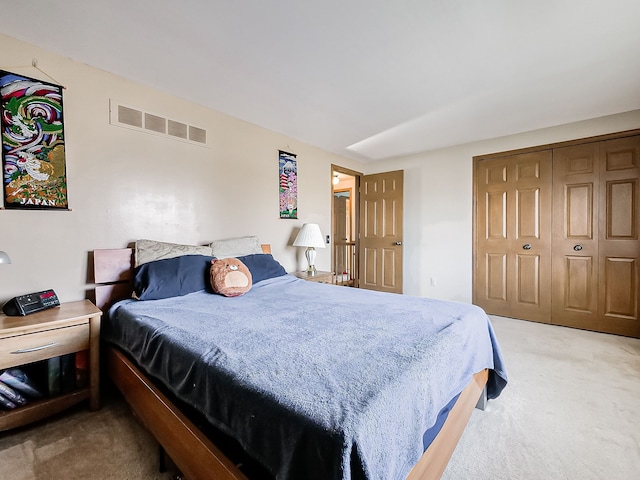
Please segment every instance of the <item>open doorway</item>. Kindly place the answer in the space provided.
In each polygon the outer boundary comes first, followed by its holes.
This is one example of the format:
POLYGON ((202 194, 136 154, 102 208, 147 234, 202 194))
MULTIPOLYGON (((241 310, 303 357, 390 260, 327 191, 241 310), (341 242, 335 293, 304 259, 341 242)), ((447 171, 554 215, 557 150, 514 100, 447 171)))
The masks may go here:
POLYGON ((332 164, 332 269, 335 275, 335 283, 339 285, 358 287, 359 283, 358 241, 359 237, 359 190, 361 173, 337 166, 332 164))

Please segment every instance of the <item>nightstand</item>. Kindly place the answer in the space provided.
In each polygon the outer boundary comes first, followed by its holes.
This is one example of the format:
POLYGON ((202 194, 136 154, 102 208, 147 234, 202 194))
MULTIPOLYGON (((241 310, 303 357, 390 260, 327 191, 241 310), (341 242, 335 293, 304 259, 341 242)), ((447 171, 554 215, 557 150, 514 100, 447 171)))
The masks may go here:
POLYGON ((309 274, 305 271, 297 271, 292 273, 292 275, 305 280, 313 282, 331 284, 333 283, 333 273, 325 271, 317 271, 314 276, 309 274))
POLYGON ((90 410, 96 410, 100 407, 99 390, 99 351, 101 310, 88 300, 73 302, 64 303, 59 306, 25 316, 7 316, 0 313, 0 371, 33 363, 64 355, 86 352, 88 378, 85 384, 75 388, 68 392, 53 397, 30 400, 27 404, 10 410, 0 410, 0 432, 37 421, 62 411, 85 400, 89 400, 90 410))

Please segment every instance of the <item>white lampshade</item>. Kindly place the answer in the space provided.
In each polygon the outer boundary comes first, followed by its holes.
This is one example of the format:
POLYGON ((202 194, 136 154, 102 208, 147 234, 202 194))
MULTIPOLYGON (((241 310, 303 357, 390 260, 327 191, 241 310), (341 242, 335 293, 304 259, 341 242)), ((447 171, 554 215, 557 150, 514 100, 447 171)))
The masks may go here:
POLYGON ((311 223, 305 223, 301 228, 293 244, 295 246, 308 247, 321 248, 325 248, 325 245, 319 225, 311 223))
POLYGON ((316 253, 315 248, 325 248, 325 245, 319 225, 310 223, 304 223, 293 243, 294 246, 307 247, 305 254, 308 264, 307 273, 310 275, 316 275, 315 261, 316 253))
POLYGON ((6 252, 2 251, 0 251, 0 264, 10 264, 11 262, 11 260, 9 256, 6 252))

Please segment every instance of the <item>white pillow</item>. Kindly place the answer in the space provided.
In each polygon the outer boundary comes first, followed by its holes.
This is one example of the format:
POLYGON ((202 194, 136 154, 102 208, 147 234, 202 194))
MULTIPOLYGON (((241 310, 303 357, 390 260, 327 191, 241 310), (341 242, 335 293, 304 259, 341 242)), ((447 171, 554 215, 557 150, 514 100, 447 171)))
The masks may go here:
POLYGON ((240 237, 215 241, 210 244, 212 255, 217 258, 222 258, 235 257, 254 254, 263 254, 260 242, 257 236, 246 236, 244 237, 240 237))
POLYGON ((211 246, 198 246, 177 244, 144 239, 135 242, 134 257, 134 267, 153 261, 157 260, 173 258, 185 255, 203 255, 212 256, 211 246))

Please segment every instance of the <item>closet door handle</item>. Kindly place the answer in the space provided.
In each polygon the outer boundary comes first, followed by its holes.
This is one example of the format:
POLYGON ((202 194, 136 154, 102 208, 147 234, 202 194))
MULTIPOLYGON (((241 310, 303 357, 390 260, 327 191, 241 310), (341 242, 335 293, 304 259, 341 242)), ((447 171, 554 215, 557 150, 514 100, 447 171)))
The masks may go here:
POLYGON ((402 241, 398 241, 393 244, 397 246, 402 246, 403 244, 403 242, 402 241))
POLYGON ((576 251, 581 251, 583 249, 582 245, 578 244, 576 244, 575 246, 574 244, 573 250, 576 251))
POLYGON ((521 247, 525 250, 530 250, 531 248, 531 244, 528 244, 528 243, 522 246, 524 247, 521 247))

